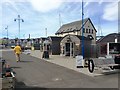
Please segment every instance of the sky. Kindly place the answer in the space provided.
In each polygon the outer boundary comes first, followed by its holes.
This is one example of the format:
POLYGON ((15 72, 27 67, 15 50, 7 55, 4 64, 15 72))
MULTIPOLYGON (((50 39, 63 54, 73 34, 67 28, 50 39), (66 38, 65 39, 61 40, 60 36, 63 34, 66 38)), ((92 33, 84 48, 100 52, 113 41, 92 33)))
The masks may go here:
MULTIPOLYGON (((54 36, 57 31, 60 27, 61 25, 72 22, 77 21, 82 19, 82 15, 81 10, 82 12, 81 5, 81 0, 0 0, 0 38, 7 37, 7 29, 8 31, 8 37, 11 38, 17 38, 19 34, 18 24, 18 20, 15 23, 14 19, 18 19, 18 15, 24 20, 24 22, 20 21, 20 38, 28 38, 30 33, 31 38, 37 38, 49 36, 54 36), (5 28, 8 26, 8 27, 6 30, 5 28), (46 33, 47 30, 47 35, 46 33)), ((117 33, 118 31, 118 3, 120 0, 83 0, 84 2, 84 18, 90 18, 94 25, 97 31, 97 35, 106 35, 112 33, 117 33)))

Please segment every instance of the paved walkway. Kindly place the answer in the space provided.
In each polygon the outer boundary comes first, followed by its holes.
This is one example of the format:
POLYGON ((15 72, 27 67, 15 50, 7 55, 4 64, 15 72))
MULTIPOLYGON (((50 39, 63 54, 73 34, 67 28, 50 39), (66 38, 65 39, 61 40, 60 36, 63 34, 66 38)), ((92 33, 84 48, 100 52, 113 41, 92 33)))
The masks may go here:
MULTIPOLYGON (((60 60, 62 60, 60 56, 58 58, 56 55, 56 58, 51 56, 49 60, 46 60, 38 59, 42 57, 36 58, 34 57, 29 55, 21 54, 21 62, 16 62, 15 60, 15 56, 13 51, 3 51, 2 53, 3 57, 11 67, 13 70, 15 74, 17 82, 16 87, 17 88, 22 87, 29 88, 33 87, 40 88, 109 88, 114 88, 118 87, 118 74, 106 75, 108 76, 104 75, 97 77, 91 77, 84 74, 81 74, 83 73, 82 71, 82 69, 79 69, 79 70, 81 73, 80 73, 75 71, 70 69, 59 66, 60 65, 53 64, 54 59, 55 61, 59 59, 60 60)), ((36 53, 36 57, 40 55, 39 52, 41 51, 33 51, 32 50, 31 55, 35 55, 36 53)), ((63 59, 66 58, 67 61, 71 61, 72 57, 71 60, 69 57, 63 57, 63 59)), ((70 66, 68 64, 64 64, 66 67, 67 65, 70 66)), ((85 69, 87 70, 86 72, 89 70, 85 69)), ((85 70, 84 71, 85 73, 85 70)))
MULTIPOLYGON (((76 68, 76 58, 69 57, 57 55, 50 55, 50 58, 48 59, 43 59, 44 60, 45 60, 52 63, 65 67, 76 71, 79 72, 80 72, 87 75, 91 76, 95 76, 104 75, 102 74, 107 72, 107 74, 110 73, 116 73, 116 71, 112 71, 109 69, 103 71, 102 69, 95 68, 95 71, 92 73, 91 74, 88 70, 88 68, 76 68)), ((35 50, 33 51, 29 51, 30 53, 30 55, 35 57, 40 58, 42 59, 42 53, 40 50, 35 50)), ((28 51, 24 52, 27 53, 28 51)))

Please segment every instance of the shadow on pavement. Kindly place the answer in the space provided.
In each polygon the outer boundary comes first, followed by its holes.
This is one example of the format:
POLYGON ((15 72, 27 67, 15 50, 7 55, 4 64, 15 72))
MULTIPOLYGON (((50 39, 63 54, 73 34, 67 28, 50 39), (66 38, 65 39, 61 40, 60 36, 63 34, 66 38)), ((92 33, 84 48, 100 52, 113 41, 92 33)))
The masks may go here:
POLYGON ((14 90, 47 90, 47 88, 39 87, 27 86, 26 86, 24 82, 18 82, 16 79, 15 88, 14 90))
POLYGON ((101 74, 107 75, 116 74, 120 74, 120 70, 116 70, 114 71, 108 72, 104 72, 101 74))
POLYGON ((25 63, 34 62, 32 61, 19 61, 18 63, 22 62, 25 63))
POLYGON ((14 67, 10 67, 13 69, 18 69, 22 67, 12 66, 14 67))

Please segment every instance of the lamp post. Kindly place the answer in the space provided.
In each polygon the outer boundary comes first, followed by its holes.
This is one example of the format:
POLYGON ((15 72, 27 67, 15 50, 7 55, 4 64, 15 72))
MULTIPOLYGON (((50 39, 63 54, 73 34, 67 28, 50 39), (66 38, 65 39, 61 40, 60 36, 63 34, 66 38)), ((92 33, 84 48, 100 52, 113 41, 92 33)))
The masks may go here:
POLYGON ((8 26, 4 29, 7 30, 7 46, 8 44, 8 26))
POLYGON ((19 14, 17 19, 16 17, 14 20, 15 21, 19 20, 18 21, 18 25, 19 37, 19 45, 20 43, 20 24, 21 20, 23 23, 24 21, 20 16, 19 14))
POLYGON ((82 55, 84 59, 84 34, 83 30, 84 30, 83 26, 84 20, 83 22, 84 16, 84 12, 83 3, 84 5, 83 0, 82 1, 82 46, 81 44, 82 48, 81 46, 82 50, 82 55))

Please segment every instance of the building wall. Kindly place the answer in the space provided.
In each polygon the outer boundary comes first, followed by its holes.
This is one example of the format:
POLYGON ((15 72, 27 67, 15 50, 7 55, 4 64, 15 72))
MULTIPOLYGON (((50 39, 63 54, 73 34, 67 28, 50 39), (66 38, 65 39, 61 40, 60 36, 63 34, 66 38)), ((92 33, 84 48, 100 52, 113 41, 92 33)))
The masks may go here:
MULTIPOLYGON (((73 56, 72 54, 73 57, 78 55, 82 55, 82 51, 81 47, 82 49, 81 43, 82 45, 82 41, 76 36, 72 35, 69 35, 65 37, 61 40, 60 46, 61 44, 61 55, 65 55, 64 56, 66 55, 65 49, 66 51, 65 46, 66 42, 67 43, 73 43, 73 56), (70 42, 68 40, 68 38, 70 38, 70 42), (64 52, 64 53, 63 54, 63 52, 64 52)), ((84 43, 84 54, 85 58, 87 58, 92 57, 90 56, 96 57, 96 52, 94 48, 93 47, 92 45, 91 47, 91 40, 85 40, 84 43), (94 51, 91 51, 92 50, 94 51)), ((70 46, 70 48, 71 48, 71 47, 70 46)))
MULTIPOLYGON (((119 40, 117 40, 120 44, 120 32, 117 34, 117 39, 119 40)), ((118 29, 120 30, 120 28, 118 29)))
MULTIPOLYGON (((96 44, 96 31, 90 22, 89 20, 88 23, 87 21, 84 27, 85 31, 84 36, 88 37, 86 36, 91 35, 92 35, 94 39, 93 41, 92 39, 92 44, 96 44), (88 33, 87 31, 88 29, 88 33)), ((82 33, 82 30, 81 31, 82 33)))
POLYGON ((71 50, 72 50, 73 50, 73 54, 72 56, 78 55, 80 52, 80 39, 77 37, 73 35, 68 35, 62 39, 60 43, 61 49, 61 55, 64 55, 65 56, 67 52, 66 53, 66 49, 65 44, 68 43, 73 43, 73 45, 74 49, 71 48, 72 47, 68 47, 72 49, 69 49, 71 54, 71 50), (68 41, 68 38, 70 38, 70 41, 68 41))
POLYGON ((54 55, 60 55, 60 42, 58 41, 52 41, 51 48, 51 54, 54 55))

